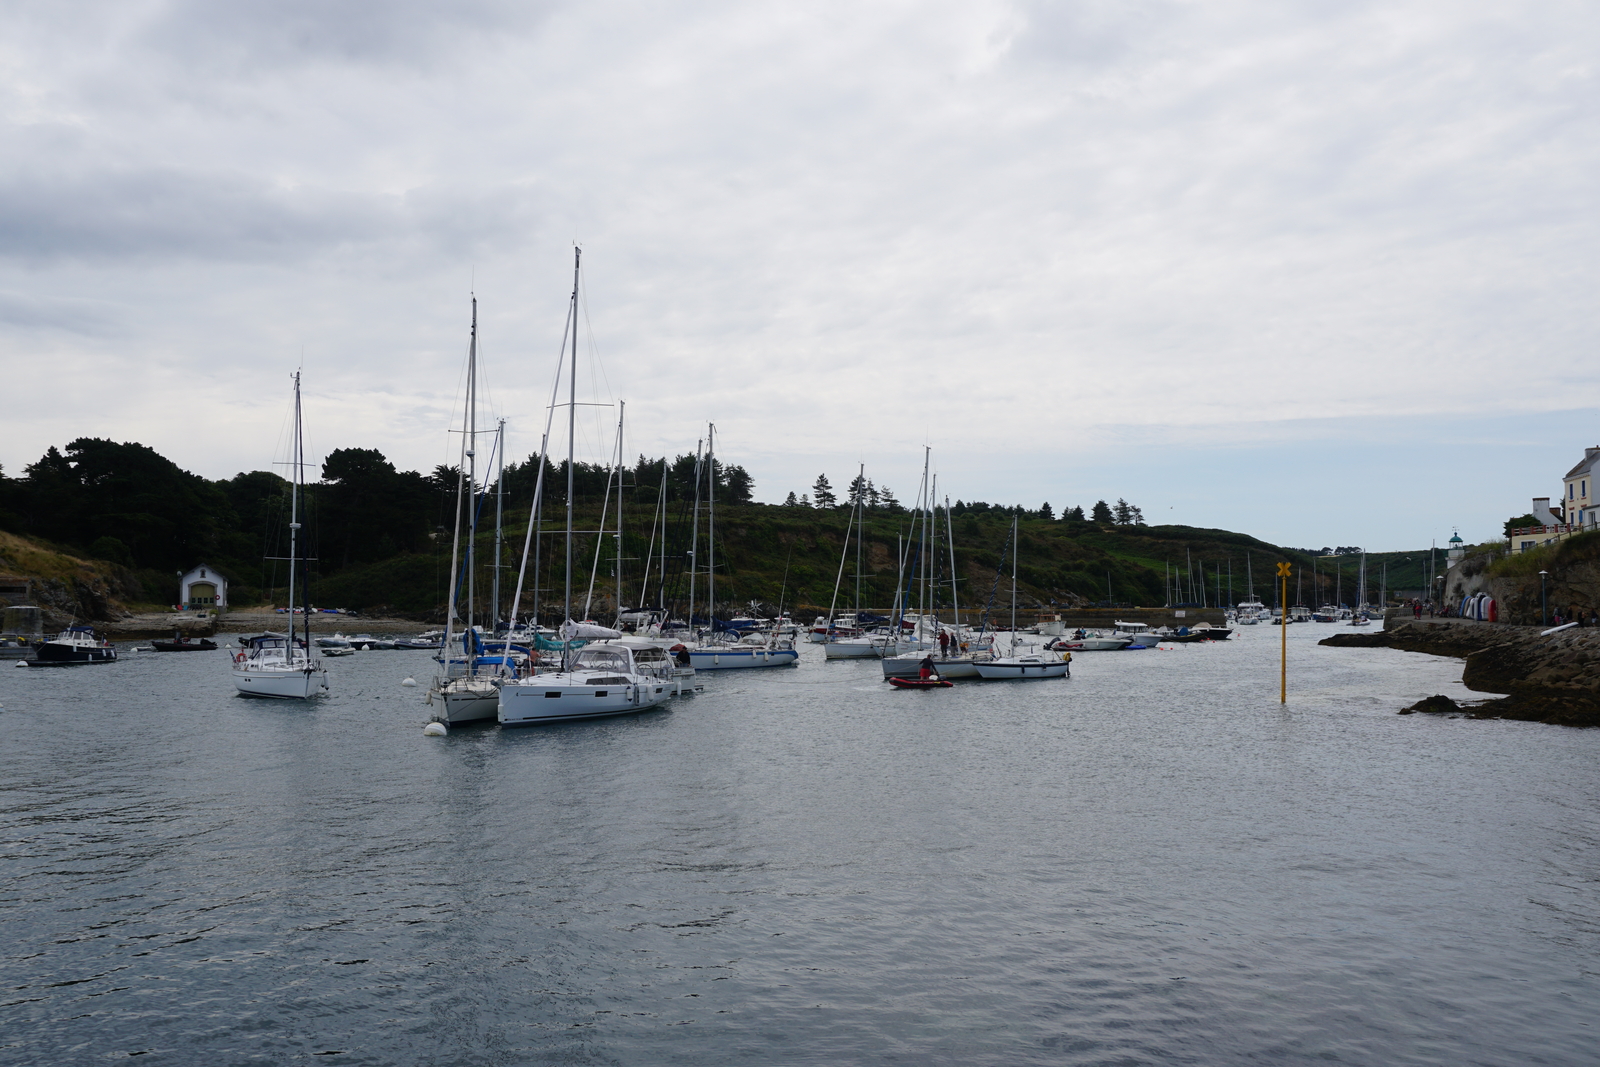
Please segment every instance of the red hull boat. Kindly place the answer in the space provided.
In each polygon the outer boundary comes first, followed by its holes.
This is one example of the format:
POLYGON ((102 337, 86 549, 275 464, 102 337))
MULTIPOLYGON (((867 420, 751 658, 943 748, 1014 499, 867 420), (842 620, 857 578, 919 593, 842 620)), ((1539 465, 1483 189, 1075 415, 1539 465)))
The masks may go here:
POLYGON ((892 677, 887 680, 892 687, 904 689, 927 689, 952 687, 954 683, 941 679, 919 679, 892 677))

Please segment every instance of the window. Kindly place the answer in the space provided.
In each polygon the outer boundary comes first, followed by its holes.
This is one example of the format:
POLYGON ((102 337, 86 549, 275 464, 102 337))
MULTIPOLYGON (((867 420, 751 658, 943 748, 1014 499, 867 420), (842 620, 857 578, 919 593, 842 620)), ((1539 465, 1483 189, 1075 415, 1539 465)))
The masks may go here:
POLYGON ((1569 484, 1569 500, 1574 499, 1576 487, 1569 484))

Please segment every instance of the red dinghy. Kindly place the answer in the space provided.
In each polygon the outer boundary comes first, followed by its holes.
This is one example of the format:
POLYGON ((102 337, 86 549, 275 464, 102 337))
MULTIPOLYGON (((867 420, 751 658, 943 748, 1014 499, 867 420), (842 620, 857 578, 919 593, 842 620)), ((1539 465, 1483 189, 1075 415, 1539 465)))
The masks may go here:
POLYGON ((941 679, 916 679, 892 677, 887 680, 891 686, 904 689, 926 689, 952 687, 954 683, 941 679))

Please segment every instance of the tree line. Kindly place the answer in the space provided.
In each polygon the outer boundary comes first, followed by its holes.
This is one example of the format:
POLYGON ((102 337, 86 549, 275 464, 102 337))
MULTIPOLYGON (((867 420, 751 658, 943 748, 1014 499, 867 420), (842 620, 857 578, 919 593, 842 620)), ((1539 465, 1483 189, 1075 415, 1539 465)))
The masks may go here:
MULTIPOLYGON (((809 493, 798 496, 790 490, 782 506, 826 509, 862 507, 866 511, 903 512, 905 508, 888 487, 878 487, 870 480, 859 474, 849 482, 841 500, 825 473, 818 476, 809 493)), ((1087 517, 1081 506, 1068 507, 1061 512, 1059 522, 1090 522, 1102 525, 1142 526, 1146 523, 1140 508, 1119 497, 1114 506, 1100 499, 1092 507, 1087 517)), ((982 501, 966 502, 958 500, 951 507, 952 515, 994 512, 1029 518, 1055 521, 1057 516, 1049 501, 1036 510, 1020 506, 993 505, 982 501)))
MULTIPOLYGON (((0 469, 0 529, 49 541, 78 554, 127 566, 137 572, 151 603, 171 602, 176 596, 175 574, 206 561, 235 583, 234 602, 247 604, 251 585, 263 595, 284 581, 284 565, 267 559, 285 555, 290 481, 273 471, 241 472, 232 478, 210 480, 187 471, 146 445, 82 436, 60 449, 53 446, 15 478, 0 469)), ((454 520, 460 473, 455 466, 438 466, 430 474, 400 470, 377 449, 341 448, 329 453, 303 490, 302 515, 312 570, 322 576, 407 555, 432 552, 446 544, 454 520)), ((546 510, 566 505, 567 464, 534 455, 496 471, 476 472, 476 491, 490 495, 504 489, 506 506, 526 515, 542 468, 546 510)), ((698 458, 691 453, 669 459, 640 457, 620 478, 632 506, 656 504, 664 482, 669 498, 680 499, 694 491, 698 458)), ((572 469, 574 505, 596 505, 618 482, 611 466, 579 462, 572 469)), ((731 503, 749 503, 754 481, 741 465, 715 463, 717 499, 731 503)))

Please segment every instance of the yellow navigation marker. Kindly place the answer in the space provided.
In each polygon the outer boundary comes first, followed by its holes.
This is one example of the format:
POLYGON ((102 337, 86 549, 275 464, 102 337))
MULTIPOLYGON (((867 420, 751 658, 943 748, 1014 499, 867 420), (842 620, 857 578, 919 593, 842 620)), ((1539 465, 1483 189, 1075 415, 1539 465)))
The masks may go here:
POLYGON ((1290 576, 1291 566, 1290 562, 1279 562, 1277 566, 1277 575, 1280 579, 1280 631, 1281 647, 1280 670, 1280 704, 1286 704, 1287 687, 1286 678, 1287 646, 1287 627, 1289 623, 1287 599, 1287 581, 1290 576))

